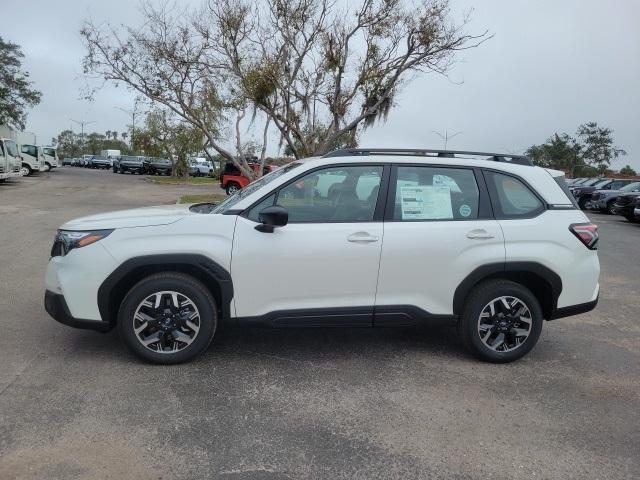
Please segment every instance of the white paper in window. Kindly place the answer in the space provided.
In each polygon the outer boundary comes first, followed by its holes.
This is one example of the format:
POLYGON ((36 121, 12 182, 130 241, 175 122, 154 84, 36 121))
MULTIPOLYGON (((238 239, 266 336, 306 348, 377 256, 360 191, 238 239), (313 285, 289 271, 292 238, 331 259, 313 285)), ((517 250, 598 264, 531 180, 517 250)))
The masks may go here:
POLYGON ((403 186, 401 189, 402 220, 453 219, 453 213, 451 201, 450 188, 445 186, 403 186))

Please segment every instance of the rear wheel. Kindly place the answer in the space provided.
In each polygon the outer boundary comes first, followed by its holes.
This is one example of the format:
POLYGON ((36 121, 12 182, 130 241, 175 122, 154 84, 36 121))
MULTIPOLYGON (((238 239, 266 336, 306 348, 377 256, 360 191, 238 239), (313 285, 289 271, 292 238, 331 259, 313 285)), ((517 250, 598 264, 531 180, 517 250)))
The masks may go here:
POLYGON ((233 195, 238 192, 241 188, 240 185, 234 182, 229 182, 231 183, 228 183, 225 190, 226 190, 227 195, 233 195))
POLYGON ((615 200, 612 200, 607 203, 606 209, 606 213, 613 215, 614 213, 614 208, 615 200))
POLYGON ((536 344, 541 332, 543 319, 540 304, 530 290, 520 284, 507 280, 491 280, 482 283, 475 288, 468 297, 458 325, 459 333, 464 344, 475 356, 483 360, 496 363, 507 363, 518 359, 527 354, 536 344))
POLYGON ((173 364, 188 361, 204 351, 211 342, 217 326, 216 304, 211 294, 201 282, 188 275, 176 272, 154 274, 137 283, 128 293, 122 303, 118 315, 118 331, 125 344, 137 355, 151 362, 165 364, 173 364))

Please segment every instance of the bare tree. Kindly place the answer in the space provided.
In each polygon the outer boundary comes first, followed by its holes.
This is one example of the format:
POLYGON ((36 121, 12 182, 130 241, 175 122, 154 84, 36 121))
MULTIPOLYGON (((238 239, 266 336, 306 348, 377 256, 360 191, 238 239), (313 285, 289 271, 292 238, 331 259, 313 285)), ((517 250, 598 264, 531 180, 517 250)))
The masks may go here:
POLYGON ((154 102, 164 105, 202 132, 207 144, 251 178, 255 176, 248 164, 243 149, 243 124, 263 121, 261 157, 264 162, 269 128, 275 128, 287 150, 297 158, 323 154, 337 147, 355 145, 358 132, 379 120, 385 120, 402 86, 421 73, 447 74, 457 52, 477 46, 490 37, 486 33, 471 35, 464 32, 468 19, 467 15, 457 24, 452 21, 447 0, 361 0, 356 7, 340 6, 332 0, 206 0, 202 7, 194 11, 166 5, 141 4, 146 23, 140 28, 121 31, 101 28, 88 21, 81 32, 87 48, 84 64, 85 72, 97 75, 108 81, 121 82, 154 102), (223 143, 225 132, 236 141, 223 143), (235 153, 222 145, 235 144, 235 153))
POLYGON ((218 39, 218 61, 222 60, 248 100, 270 118, 295 157, 325 154, 337 145, 354 143, 359 128, 366 128, 379 119, 386 119, 401 86, 420 72, 446 73, 453 61, 455 52, 475 47, 490 37, 486 34, 469 35, 462 32, 468 21, 467 15, 458 26, 451 22, 447 1, 427 0, 418 3, 399 0, 362 0, 356 9, 340 9, 330 0, 272 0, 260 3, 232 0, 210 0, 208 6, 214 19, 202 16, 196 26, 203 37, 218 39))

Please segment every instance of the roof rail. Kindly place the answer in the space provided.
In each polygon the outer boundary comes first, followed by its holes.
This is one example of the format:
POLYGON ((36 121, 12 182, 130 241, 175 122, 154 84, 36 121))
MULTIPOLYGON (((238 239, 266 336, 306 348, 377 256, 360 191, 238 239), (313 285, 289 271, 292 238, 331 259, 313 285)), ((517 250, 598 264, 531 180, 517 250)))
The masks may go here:
POLYGON ((487 157, 486 160, 532 166, 531 160, 527 156, 499 153, 492 153, 468 151, 448 150, 420 149, 384 148, 350 148, 346 149, 339 149, 324 155, 323 158, 350 156, 396 155, 448 158, 454 158, 458 155, 487 157))

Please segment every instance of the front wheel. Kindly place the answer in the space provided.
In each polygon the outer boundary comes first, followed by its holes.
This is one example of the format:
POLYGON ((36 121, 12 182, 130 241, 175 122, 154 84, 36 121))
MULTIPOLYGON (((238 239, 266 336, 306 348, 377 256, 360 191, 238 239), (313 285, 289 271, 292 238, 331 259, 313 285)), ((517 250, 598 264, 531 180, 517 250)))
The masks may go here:
POLYGON ((211 294, 203 284, 191 276, 177 272, 170 272, 151 275, 137 283, 127 294, 120 307, 118 315, 118 331, 125 344, 137 355, 151 362, 163 364, 174 364, 191 360, 205 350, 211 342, 217 326, 217 311, 215 301, 211 294))
POLYGON ((586 205, 588 200, 587 197, 580 197, 578 201, 579 208, 582 210, 584 210, 586 209, 586 205))
POLYGON ((26 176, 31 175, 32 171, 32 170, 29 166, 25 165, 22 165, 21 170, 21 172, 22 176, 26 176))
POLYGON ((496 363, 505 363, 517 360, 525 355, 535 346, 541 333, 543 318, 539 302, 529 289, 517 283, 507 280, 490 280, 477 286, 468 297, 458 325, 459 333, 464 344, 475 356, 483 360, 496 363))

